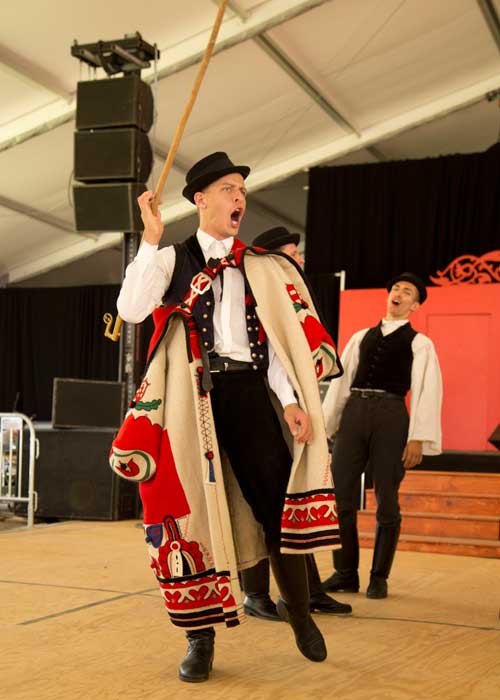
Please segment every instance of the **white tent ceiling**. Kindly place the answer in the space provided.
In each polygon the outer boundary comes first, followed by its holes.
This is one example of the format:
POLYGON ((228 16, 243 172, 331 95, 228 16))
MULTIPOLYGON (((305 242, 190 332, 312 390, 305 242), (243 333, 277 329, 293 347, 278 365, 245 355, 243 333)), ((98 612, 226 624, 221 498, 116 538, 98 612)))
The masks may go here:
MULTIPOLYGON (((247 181, 250 194, 248 212, 242 228, 242 239, 249 240, 264 228, 281 223, 303 232, 305 221, 307 168, 319 164, 341 164, 484 150, 498 139, 500 113, 495 103, 486 101, 486 94, 500 88, 500 0, 230 0, 215 52, 182 142, 175 167, 167 183, 162 213, 166 225, 165 240, 180 240, 194 229, 193 207, 180 196, 186 170, 194 161, 213 150, 226 150, 234 161, 251 165, 253 171, 247 181)), ((4 2, 0 16, 0 277, 12 284, 61 283, 61 270, 66 270, 66 283, 118 281, 121 233, 83 235, 74 232, 70 182, 73 166, 73 141, 76 83, 89 73, 70 53, 70 44, 117 38, 136 31, 160 49, 157 92, 158 118, 155 132, 156 178, 186 101, 217 10, 215 0, 151 0, 144 6, 125 0, 55 3, 48 0, 30 0, 22 6, 4 2)), ((142 78, 152 80, 152 70, 146 70, 142 78)))

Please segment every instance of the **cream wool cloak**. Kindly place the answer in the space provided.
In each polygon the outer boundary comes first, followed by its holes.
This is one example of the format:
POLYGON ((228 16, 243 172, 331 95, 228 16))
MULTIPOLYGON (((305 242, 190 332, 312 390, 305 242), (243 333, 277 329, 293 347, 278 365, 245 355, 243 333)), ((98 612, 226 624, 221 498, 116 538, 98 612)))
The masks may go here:
MULTIPOLYGON (((157 329, 146 374, 111 449, 110 465, 122 477, 139 481, 144 510, 144 525, 151 563, 172 623, 185 629, 197 629, 224 622, 230 628, 244 620, 237 570, 251 566, 267 555, 262 529, 243 497, 226 458, 218 450, 209 394, 204 388, 204 364, 191 309, 204 288, 212 284, 204 270, 196 276, 184 304, 157 309, 154 313, 157 329)), ((318 380, 342 374, 333 341, 321 324, 302 274, 286 255, 247 248, 235 239, 232 255, 222 261, 240 266, 254 298, 259 321, 288 374, 301 407, 310 415, 314 437, 310 446, 293 442, 293 460, 282 516, 281 551, 285 553, 309 553, 339 547, 338 523, 318 384, 318 380)), ((252 431, 249 425, 249 443, 241 448, 251 450, 252 431)))

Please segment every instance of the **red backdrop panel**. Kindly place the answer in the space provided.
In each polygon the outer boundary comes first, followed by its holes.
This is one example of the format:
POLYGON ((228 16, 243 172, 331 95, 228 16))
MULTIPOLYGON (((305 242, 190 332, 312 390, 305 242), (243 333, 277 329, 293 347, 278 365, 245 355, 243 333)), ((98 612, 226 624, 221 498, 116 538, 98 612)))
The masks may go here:
MULTIPOLYGON (((495 450, 487 440, 500 421, 500 284, 484 284, 472 286, 429 287, 427 300, 418 311, 411 315, 412 326, 430 337, 434 342, 443 374, 443 449, 466 450, 495 450)), ((353 333, 359 329, 376 325, 381 317, 385 315, 387 292, 382 289, 365 290, 347 290, 341 293, 339 335, 339 346, 341 351, 353 333)))

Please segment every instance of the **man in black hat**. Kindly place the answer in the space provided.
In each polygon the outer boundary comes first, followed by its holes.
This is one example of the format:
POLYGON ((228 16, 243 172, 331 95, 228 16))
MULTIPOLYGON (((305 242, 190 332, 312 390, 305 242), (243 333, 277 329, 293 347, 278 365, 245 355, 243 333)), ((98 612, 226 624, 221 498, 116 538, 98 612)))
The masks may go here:
MULTIPOLYGON (((241 271, 235 264, 221 267, 221 260, 234 262, 245 246, 236 239, 246 206, 245 180, 250 170, 247 166, 234 165, 224 152, 216 152, 197 162, 187 174, 183 195, 198 208, 199 226, 197 233, 182 243, 157 250, 164 229, 159 214, 153 215, 150 204, 153 192, 144 192, 138 200, 144 224, 143 241, 135 261, 128 267, 118 302, 118 310, 126 322, 141 322, 161 301, 165 307, 180 304, 189 292, 205 294, 193 281, 196 275, 208 267, 219 270, 206 294, 194 308, 193 313, 202 352, 209 362, 211 382, 210 401, 219 445, 227 454, 240 487, 258 522, 262 524, 273 570, 282 596, 277 606, 282 617, 291 623, 299 650, 310 660, 321 661, 326 658, 326 649, 322 635, 312 619, 309 609, 309 595, 304 555, 281 554, 280 549, 281 517, 292 459, 264 384, 264 373, 283 408, 283 417, 295 441, 309 445, 313 439, 310 416, 299 406, 289 378, 271 344, 261 338, 262 327, 256 314, 241 271), (248 442, 249 432, 252 437, 251 450, 248 442)), ((214 628, 201 626, 188 633, 188 652, 179 669, 179 679, 190 682, 200 682, 208 679, 214 655, 214 628)))
POLYGON ((291 257, 302 269, 304 265, 304 260, 298 248, 300 237, 300 233, 291 233, 284 227, 280 226, 269 229, 255 237, 252 243, 253 246, 260 247, 269 250, 278 250, 291 257))
MULTIPOLYGON (((244 609, 247 614, 263 620, 276 621, 282 620, 276 611, 276 607, 270 596, 270 568, 268 559, 263 559, 253 567, 245 569, 240 573, 241 586, 245 594, 244 603, 244 609)), ((347 615, 352 613, 351 605, 342 603, 324 593, 314 555, 308 554, 306 558, 310 596, 310 608, 312 612, 341 615, 347 615)), ((291 233, 284 227, 280 226, 269 229, 255 237, 252 242, 252 246, 284 253, 290 257, 303 269, 304 260, 298 249, 301 234, 291 233)))
POLYGON ((427 292, 424 283, 416 274, 406 272, 394 277, 387 285, 388 294, 386 315, 377 326, 354 333, 340 358, 345 371, 343 376, 331 384, 323 404, 327 435, 335 437, 332 462, 333 475, 338 511, 342 549, 334 552, 334 572, 324 583, 324 590, 357 592, 359 588, 359 548, 356 518, 359 501, 358 481, 368 464, 373 480, 377 503, 375 544, 370 579, 366 594, 368 598, 386 598, 387 582, 399 538, 401 518, 398 496, 399 486, 407 470, 421 463, 423 454, 439 454, 441 450, 441 417, 442 385, 439 365, 432 340, 412 328, 407 318, 426 300, 427 292), (406 411, 405 396, 411 390, 410 416, 406 411))

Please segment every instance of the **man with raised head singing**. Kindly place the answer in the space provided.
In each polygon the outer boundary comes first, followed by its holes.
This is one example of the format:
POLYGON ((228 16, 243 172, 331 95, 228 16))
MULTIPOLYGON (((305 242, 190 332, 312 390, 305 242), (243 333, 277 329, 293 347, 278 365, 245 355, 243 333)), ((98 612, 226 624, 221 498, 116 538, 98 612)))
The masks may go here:
POLYGON ((304 553, 337 547, 339 538, 327 447, 317 380, 342 373, 332 341, 320 323, 303 276, 286 256, 246 248, 236 237, 245 211, 247 166, 235 165, 224 152, 215 152, 199 161, 188 171, 183 195, 198 208, 199 226, 197 233, 180 244, 157 249, 164 227, 150 207, 152 192, 145 192, 138 200, 145 227, 142 245, 134 262, 128 267, 117 305, 123 320, 137 324, 153 311, 155 325, 145 377, 112 448, 111 463, 116 472, 140 482, 146 537, 152 562, 171 621, 188 632, 188 652, 179 668, 180 680, 191 682, 207 681, 214 657, 214 624, 238 625, 244 618, 236 570, 252 566, 268 554, 281 595, 277 610, 292 626, 299 651, 310 660, 322 661, 327 655, 324 639, 311 617, 304 553), (278 416, 273 408, 264 377, 282 406, 278 416), (279 418, 283 419, 291 441, 291 451, 285 440, 279 418))
POLYGON ((408 317, 426 300, 427 290, 422 280, 413 273, 405 272, 393 278, 387 285, 386 316, 374 328, 360 330, 351 337, 342 355, 342 362, 345 372, 340 380, 331 384, 323 404, 327 434, 335 437, 332 465, 339 519, 342 549, 334 552, 334 572, 324 583, 325 590, 358 592, 359 588, 359 549, 356 517, 359 500, 358 483, 367 464, 373 480, 377 502, 375 543, 367 598, 387 598, 387 582, 399 538, 401 518, 398 493, 405 471, 421 463, 423 454, 439 454, 441 450, 441 422, 442 384, 439 364, 432 341, 412 328, 408 317), (406 411, 405 396, 411 388, 410 417, 406 411))

